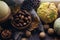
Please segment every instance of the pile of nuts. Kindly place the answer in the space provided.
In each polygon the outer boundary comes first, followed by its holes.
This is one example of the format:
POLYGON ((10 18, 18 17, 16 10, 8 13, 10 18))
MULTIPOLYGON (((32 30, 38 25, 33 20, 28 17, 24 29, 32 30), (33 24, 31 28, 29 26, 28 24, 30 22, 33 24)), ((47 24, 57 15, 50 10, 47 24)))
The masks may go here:
POLYGON ((19 29, 23 29, 27 27, 31 24, 31 19, 32 21, 30 13, 25 10, 21 10, 23 11, 19 11, 12 16, 12 25, 17 28, 19 29))

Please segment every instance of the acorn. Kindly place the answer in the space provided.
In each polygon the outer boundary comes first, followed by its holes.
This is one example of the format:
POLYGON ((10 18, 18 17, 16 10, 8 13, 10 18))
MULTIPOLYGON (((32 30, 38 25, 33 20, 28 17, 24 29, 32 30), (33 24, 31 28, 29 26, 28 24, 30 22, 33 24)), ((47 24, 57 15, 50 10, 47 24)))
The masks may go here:
POLYGON ((11 11, 8 5, 6 5, 8 4, 3 1, 0 1, 0 22, 6 21, 8 18, 11 12, 11 11))
POLYGON ((48 34, 53 34, 54 33, 54 29, 53 28, 49 28, 48 30, 48 34))
POLYGON ((31 36, 31 32, 30 31, 26 31, 26 36, 29 37, 31 36))
POLYGON ((45 38, 46 35, 45 32, 41 32, 39 35, 40 38, 45 38))
POLYGON ((10 30, 4 30, 4 32, 3 30, 1 34, 2 38, 7 39, 5 38, 10 38, 12 33, 11 32, 10 30))

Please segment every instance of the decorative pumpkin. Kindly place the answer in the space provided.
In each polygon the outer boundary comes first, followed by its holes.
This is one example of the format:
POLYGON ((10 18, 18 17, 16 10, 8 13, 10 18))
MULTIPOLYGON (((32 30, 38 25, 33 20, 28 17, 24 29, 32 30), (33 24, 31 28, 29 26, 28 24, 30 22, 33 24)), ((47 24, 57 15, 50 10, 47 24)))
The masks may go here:
POLYGON ((38 9, 37 8, 37 13, 40 18, 41 18, 43 22, 47 23, 51 23, 52 22, 57 18, 58 12, 58 11, 54 3, 44 2, 46 3, 41 3, 38 9))
POLYGON ((54 29, 56 33, 60 35, 60 18, 56 19, 56 20, 54 24, 54 29))
POLYGON ((10 12, 11 12, 9 7, 8 6, 4 1, 0 1, 0 22, 5 20, 6 19, 7 19, 10 14, 10 12))

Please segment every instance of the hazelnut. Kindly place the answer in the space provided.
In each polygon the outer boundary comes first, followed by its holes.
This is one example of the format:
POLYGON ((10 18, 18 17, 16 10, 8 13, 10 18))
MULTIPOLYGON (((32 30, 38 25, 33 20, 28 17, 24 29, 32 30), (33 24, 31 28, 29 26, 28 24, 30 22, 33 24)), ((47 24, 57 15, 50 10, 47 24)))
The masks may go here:
POLYGON ((26 36, 29 37, 31 36, 31 32, 30 31, 26 31, 26 36))
POLYGON ((19 24, 22 28, 23 25, 20 23, 19 24))
POLYGON ((29 18, 25 17, 26 20, 29 20, 27 19, 29 18))
POLYGON ((18 16, 21 17, 21 15, 18 16))
POLYGON ((32 17, 28 16, 29 19, 32 19, 30 18, 32 17))
POLYGON ((29 21, 26 22, 29 23, 29 21))
POLYGON ((25 25, 26 25, 26 23, 22 24, 25 25))
POLYGON ((49 27, 48 32, 49 34, 53 34, 54 33, 54 29, 50 28, 49 27))
POLYGON ((21 38, 21 40, 29 40, 26 38, 21 38))
POLYGON ((22 15, 21 18, 22 19, 25 17, 22 15))
POLYGON ((42 31, 39 35, 40 38, 45 38, 46 34, 43 32, 42 31))

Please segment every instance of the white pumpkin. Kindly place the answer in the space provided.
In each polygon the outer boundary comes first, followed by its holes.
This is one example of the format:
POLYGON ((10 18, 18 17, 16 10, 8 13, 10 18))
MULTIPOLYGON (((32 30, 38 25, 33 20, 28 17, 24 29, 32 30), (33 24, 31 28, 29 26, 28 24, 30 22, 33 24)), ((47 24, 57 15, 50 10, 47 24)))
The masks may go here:
POLYGON ((56 33, 60 35, 60 18, 56 19, 56 21, 54 23, 54 29, 56 33))
POLYGON ((11 11, 10 10, 10 9, 7 4, 3 1, 0 1, 0 22, 4 20, 9 16, 11 11))

